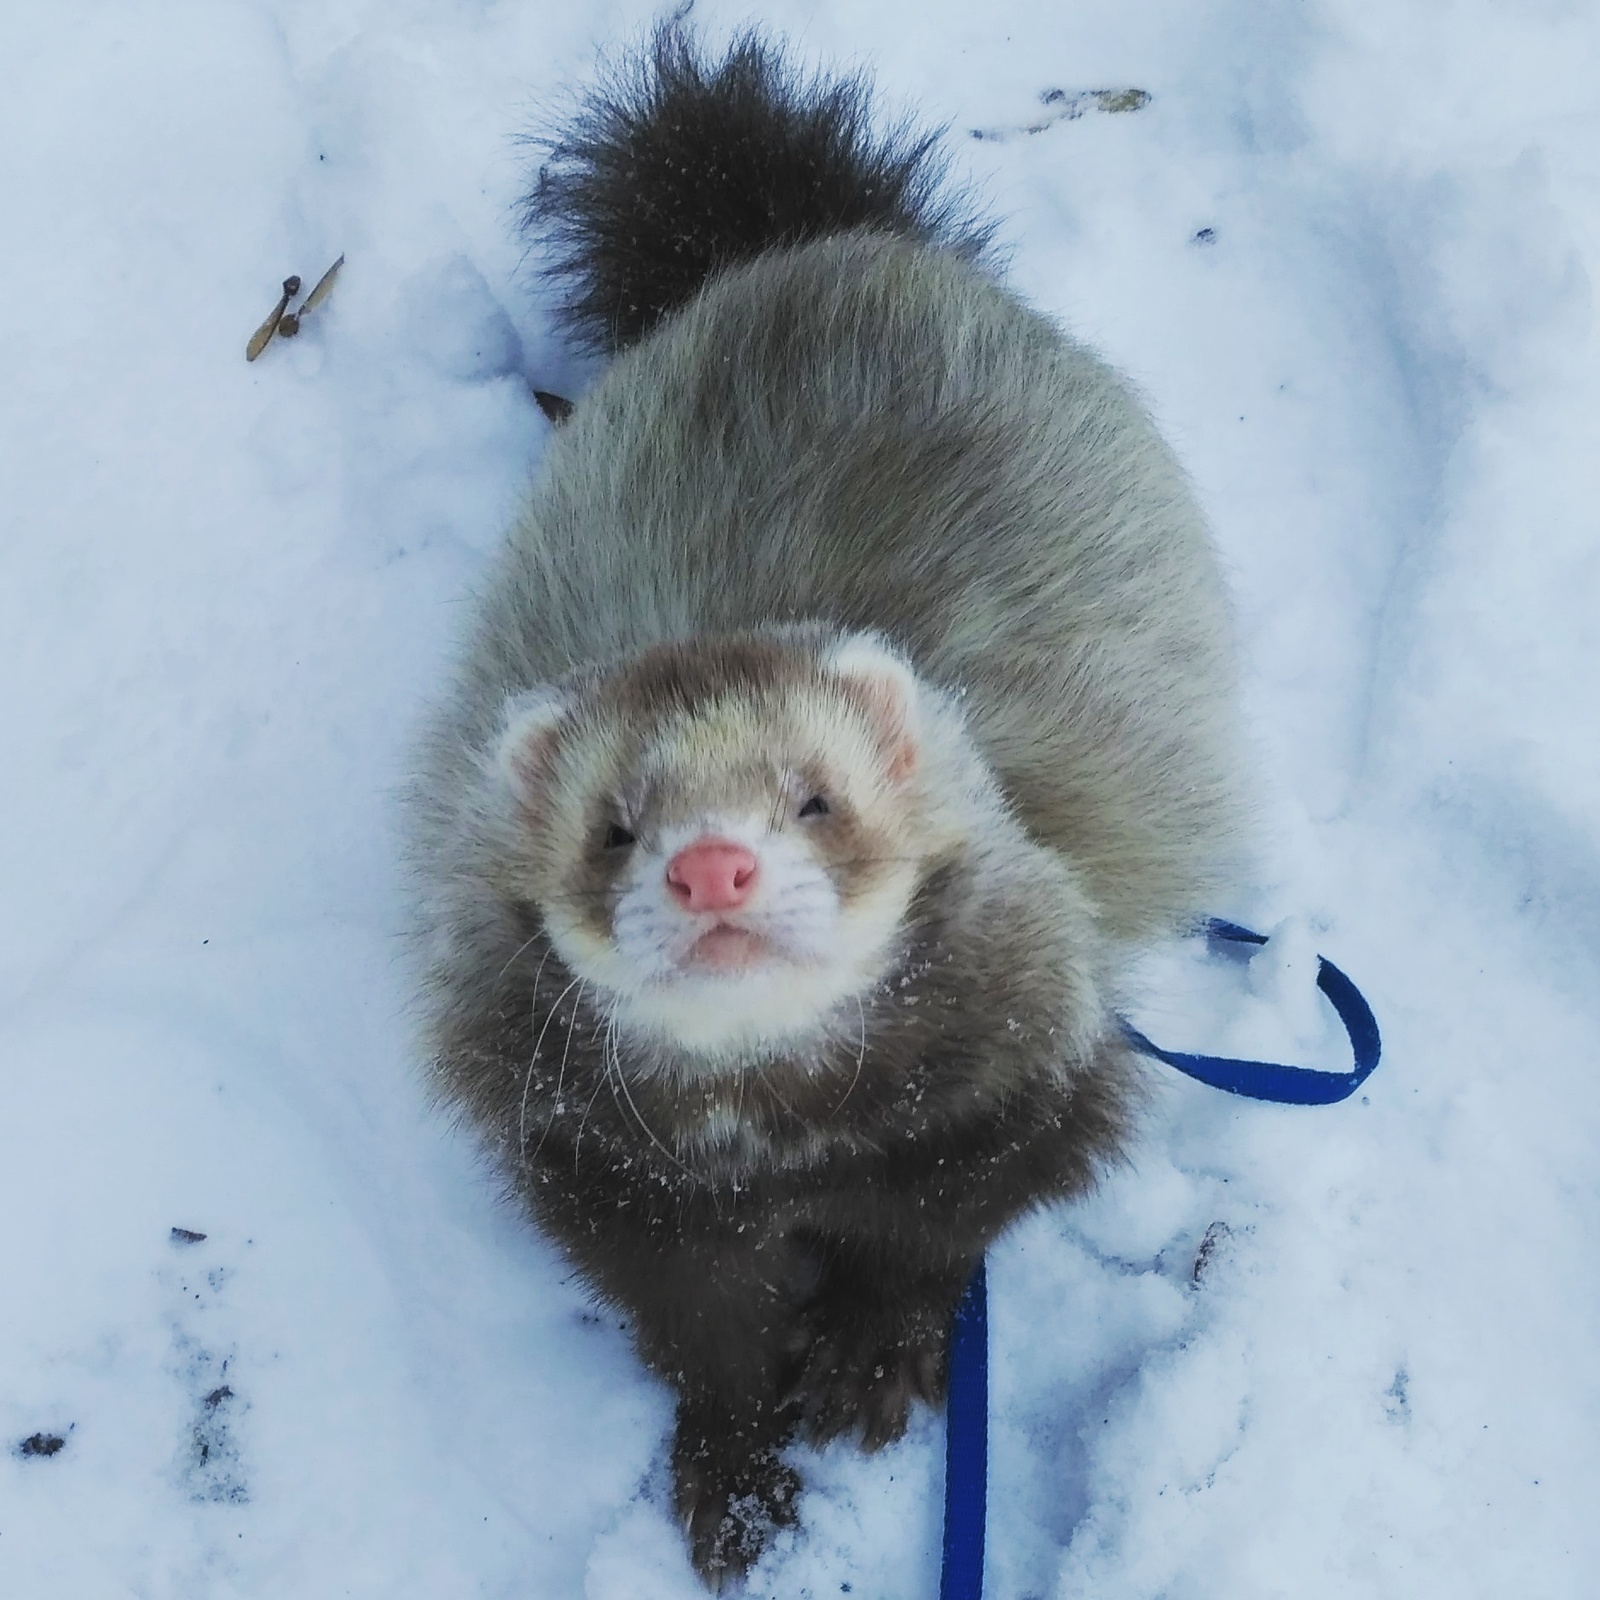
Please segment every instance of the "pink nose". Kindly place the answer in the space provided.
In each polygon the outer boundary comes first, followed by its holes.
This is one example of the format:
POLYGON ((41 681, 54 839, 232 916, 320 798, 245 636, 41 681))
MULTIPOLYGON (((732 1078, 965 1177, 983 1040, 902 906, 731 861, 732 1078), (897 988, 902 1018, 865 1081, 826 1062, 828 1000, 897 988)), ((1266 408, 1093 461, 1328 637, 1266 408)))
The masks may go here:
POLYGON ((680 851, 668 864, 666 875, 669 890, 682 906, 691 911, 713 911, 733 909, 743 904, 751 893, 758 871, 758 860, 751 850, 724 840, 702 839, 680 851))

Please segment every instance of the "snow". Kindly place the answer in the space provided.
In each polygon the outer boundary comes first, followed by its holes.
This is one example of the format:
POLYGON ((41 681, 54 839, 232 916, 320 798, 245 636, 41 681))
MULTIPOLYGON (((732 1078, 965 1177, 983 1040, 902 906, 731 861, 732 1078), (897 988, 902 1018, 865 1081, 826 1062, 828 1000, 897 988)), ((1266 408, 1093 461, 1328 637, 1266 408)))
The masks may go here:
MULTIPOLYGON (((650 14, 645 6, 258 0, 86 3, 0 11, 2 560, 0 842, 0 1594, 83 1597, 697 1595, 662 1496, 668 1401, 419 1087, 400 946, 395 794, 424 701, 441 681, 463 610, 547 436, 527 385, 574 393, 587 370, 557 344, 512 215, 529 157, 514 138, 650 14), (246 365, 242 349, 290 270, 312 282, 342 250, 348 265, 299 338, 246 365), (35 1432, 67 1441, 48 1458, 19 1448, 35 1432)), ((1387 1059, 1357 1101, 1317 1112, 1246 1104, 1164 1076, 1137 1159, 1086 1206, 1033 1218, 994 1251, 990 1594, 997 1600, 1591 1596, 1600 1577, 1600 1307, 1589 1271, 1600 1212, 1600 993, 1599 352, 1592 291, 1600 250, 1600 18, 1562 0, 1156 0, 854 6, 774 0, 762 15, 814 57, 873 63, 892 102, 952 123, 951 149, 1003 220, 1013 282, 1133 375, 1182 454, 1216 527, 1238 597, 1264 844, 1257 875, 1217 911, 1280 935, 1248 968, 1163 951, 1139 973, 1136 1015, 1162 1043, 1337 1063, 1340 1035, 1310 987, 1320 949, 1363 985, 1383 1025, 1387 1059), (1149 103, 1112 113, 1092 93, 1136 88, 1149 103)), ((751 1593, 908 1599, 936 1592, 942 1422, 926 1413, 890 1452, 801 1451, 804 1527, 778 1540, 751 1593)), ((747 17, 719 3, 695 10, 717 34, 747 17)))

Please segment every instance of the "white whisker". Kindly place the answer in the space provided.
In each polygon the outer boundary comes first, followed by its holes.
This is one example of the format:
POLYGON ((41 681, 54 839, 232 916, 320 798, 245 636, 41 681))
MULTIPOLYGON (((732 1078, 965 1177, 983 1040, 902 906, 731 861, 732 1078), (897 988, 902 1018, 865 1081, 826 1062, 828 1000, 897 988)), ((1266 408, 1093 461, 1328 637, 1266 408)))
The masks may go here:
POLYGON ((852 1093, 858 1082, 863 1068, 867 1045, 867 1034, 864 1007, 859 993, 856 997, 860 1027, 858 1054, 855 1070, 850 1083, 845 1092, 833 1109, 835 1115, 839 1112, 852 1093))
POLYGON ((536 1159, 561 1108, 560 1098, 567 1064, 569 1060, 573 1037, 583 996, 584 984, 580 982, 578 992, 573 1001, 572 1015, 569 1022, 551 1110, 544 1129, 530 1159, 536 1159))
MULTIPOLYGON (((569 983, 557 998, 547 1014, 531 1054, 519 1109, 519 1155, 525 1169, 530 1159, 526 1146, 526 1112, 533 1074, 545 1035, 562 1001, 573 989, 581 987, 585 980, 578 978, 569 983)), ((561 1084, 558 1077, 555 1100, 559 1100, 561 1084)), ((556 1114, 554 1105, 551 1114, 551 1122, 556 1114)), ((564 1073, 565 1054, 561 1065, 564 1073)))
MULTIPOLYGON (((497 974, 497 978, 502 977, 522 954, 544 931, 541 927, 528 937, 510 956, 497 974)), ((533 983, 536 989, 539 976, 550 953, 550 946, 548 941, 533 983)))
POLYGON ((580 1121, 574 1142, 574 1172, 577 1172, 582 1138, 590 1115, 601 1088, 605 1086, 610 1076, 610 1054, 614 1039, 615 1025, 615 1006, 605 1017, 606 1034, 602 1049, 602 1072, 580 1121))
POLYGON ((655 1147, 684 1174, 692 1179, 695 1175, 657 1136, 643 1117, 632 1096, 618 1055, 616 1059, 615 1083, 621 1086, 622 1093, 640 1128, 655 1147))

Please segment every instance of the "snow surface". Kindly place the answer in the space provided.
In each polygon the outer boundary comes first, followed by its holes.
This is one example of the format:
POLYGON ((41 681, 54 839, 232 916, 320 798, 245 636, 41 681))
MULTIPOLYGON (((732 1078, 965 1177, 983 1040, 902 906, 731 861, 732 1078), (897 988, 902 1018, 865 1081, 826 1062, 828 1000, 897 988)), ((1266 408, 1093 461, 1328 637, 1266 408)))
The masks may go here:
MULTIPOLYGON (((3 921, 0 927, 0 1593, 7 1597, 695 1596, 660 1472, 670 1403, 419 1090, 400 949, 395 796, 422 704, 441 681, 467 596, 547 437, 527 384, 573 393, 586 374, 555 342, 511 212, 529 160, 513 136, 649 15, 644 5, 391 0, 89 0, 0 8, 0 372, 3 921), (349 262, 328 305, 251 367, 242 348, 290 270, 312 281, 342 250, 349 262), (51 1457, 20 1450, 36 1432, 66 1440, 51 1457)), ((1258 878, 1218 911, 1283 932, 1249 970, 1168 954, 1149 966, 1140 1021, 1163 1042, 1337 1058, 1338 1038, 1308 986, 1321 948, 1365 986, 1384 1028, 1387 1060, 1359 1100, 1324 1112, 1268 1108, 1168 1082, 1137 1160, 1089 1205, 1029 1221, 995 1250, 990 1594, 997 1600, 1577 1596, 1600 1593, 1600 1324, 1594 1280, 1600 1111, 1599 354, 1592 285, 1600 259, 1600 15, 1582 0, 1000 0, 864 6, 777 0, 762 14, 816 57, 873 63, 894 101, 951 122, 954 153, 1004 219, 1013 281, 1135 377, 1192 471, 1231 568, 1245 643, 1266 843, 1258 878), (1150 102, 1110 113, 1089 92, 1130 88, 1150 102)), ((801 1451, 804 1526, 757 1569, 752 1594, 912 1598, 936 1592, 941 1422, 929 1414, 881 1457, 801 1451)), ((746 16, 721 3, 702 11, 714 34, 746 16)))

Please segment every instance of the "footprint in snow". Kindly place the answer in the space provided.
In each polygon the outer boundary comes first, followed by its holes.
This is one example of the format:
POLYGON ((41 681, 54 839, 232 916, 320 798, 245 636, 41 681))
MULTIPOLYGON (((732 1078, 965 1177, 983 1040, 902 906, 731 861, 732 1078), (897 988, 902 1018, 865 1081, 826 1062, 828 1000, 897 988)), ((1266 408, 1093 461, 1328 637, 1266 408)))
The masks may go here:
POLYGON ((204 1232, 174 1226, 168 1238, 180 1261, 163 1275, 174 1290, 173 1365, 181 1383, 191 1396, 191 1408, 178 1449, 176 1467, 179 1483, 196 1503, 241 1504, 250 1498, 237 1429, 249 1406, 236 1389, 237 1345, 226 1337, 229 1321, 226 1290, 234 1270, 221 1259, 222 1248, 204 1232))

